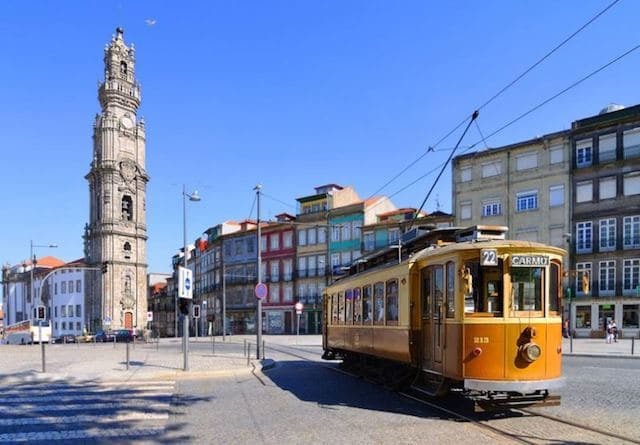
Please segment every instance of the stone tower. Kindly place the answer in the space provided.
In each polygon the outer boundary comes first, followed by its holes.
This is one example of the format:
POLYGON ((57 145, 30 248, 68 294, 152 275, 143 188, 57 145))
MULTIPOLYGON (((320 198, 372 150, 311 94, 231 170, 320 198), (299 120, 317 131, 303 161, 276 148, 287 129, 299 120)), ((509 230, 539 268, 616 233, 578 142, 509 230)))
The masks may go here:
POLYGON ((124 41, 122 28, 118 28, 115 35, 104 49, 105 78, 99 85, 98 91, 101 113, 96 115, 93 127, 93 157, 90 171, 85 178, 89 181, 90 209, 89 222, 84 229, 85 255, 88 265, 101 270, 87 272, 85 321, 92 331, 109 328, 131 328, 144 329, 146 325, 147 303, 146 278, 147 271, 146 252, 147 231, 146 226, 146 189, 149 178, 145 169, 145 129, 143 120, 138 120, 137 111, 140 104, 140 86, 135 77, 135 54, 134 45, 127 46, 124 41))

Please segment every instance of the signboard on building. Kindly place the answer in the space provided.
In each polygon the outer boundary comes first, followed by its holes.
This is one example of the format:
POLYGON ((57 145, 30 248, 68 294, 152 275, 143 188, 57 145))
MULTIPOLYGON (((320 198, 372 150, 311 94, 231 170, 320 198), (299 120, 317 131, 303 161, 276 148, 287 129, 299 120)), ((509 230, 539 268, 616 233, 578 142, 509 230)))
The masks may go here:
POLYGON ((152 311, 148 311, 147 314, 147 320, 148 322, 152 322, 153 320, 153 313, 152 311))

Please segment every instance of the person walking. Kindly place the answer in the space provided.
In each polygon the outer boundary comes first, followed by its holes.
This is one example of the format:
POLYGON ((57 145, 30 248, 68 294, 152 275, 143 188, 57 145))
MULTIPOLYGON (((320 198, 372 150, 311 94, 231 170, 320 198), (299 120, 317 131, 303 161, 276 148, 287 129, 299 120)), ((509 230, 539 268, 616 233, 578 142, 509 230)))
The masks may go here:
POLYGON ((614 321, 610 320, 609 321, 606 328, 606 343, 609 344, 612 342, 613 336, 613 322, 614 321))
POLYGON ((615 343, 616 341, 617 343, 618 333, 618 329, 615 320, 612 320, 611 324, 612 332, 612 337, 615 343))

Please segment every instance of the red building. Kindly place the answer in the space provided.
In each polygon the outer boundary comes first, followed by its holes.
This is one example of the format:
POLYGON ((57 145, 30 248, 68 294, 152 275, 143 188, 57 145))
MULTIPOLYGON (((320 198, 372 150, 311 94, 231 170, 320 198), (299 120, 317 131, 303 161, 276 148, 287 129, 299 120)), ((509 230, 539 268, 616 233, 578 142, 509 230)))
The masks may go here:
POLYGON ((290 334, 296 332, 294 285, 294 268, 296 251, 295 234, 295 216, 283 213, 276 216, 277 220, 266 224, 261 230, 262 274, 263 282, 267 284, 269 290, 268 297, 262 302, 263 316, 263 330, 270 334, 290 334))

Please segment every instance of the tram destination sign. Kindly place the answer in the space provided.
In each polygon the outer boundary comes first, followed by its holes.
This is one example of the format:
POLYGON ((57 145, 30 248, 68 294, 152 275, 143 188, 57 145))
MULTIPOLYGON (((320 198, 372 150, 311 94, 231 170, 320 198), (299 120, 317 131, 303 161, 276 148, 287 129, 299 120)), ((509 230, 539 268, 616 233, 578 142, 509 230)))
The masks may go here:
POLYGON ((549 265, 549 257, 544 255, 527 255, 517 254, 511 256, 511 267, 527 267, 536 266, 540 267, 549 265))

